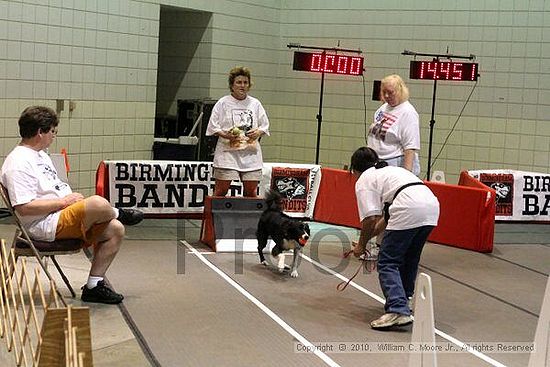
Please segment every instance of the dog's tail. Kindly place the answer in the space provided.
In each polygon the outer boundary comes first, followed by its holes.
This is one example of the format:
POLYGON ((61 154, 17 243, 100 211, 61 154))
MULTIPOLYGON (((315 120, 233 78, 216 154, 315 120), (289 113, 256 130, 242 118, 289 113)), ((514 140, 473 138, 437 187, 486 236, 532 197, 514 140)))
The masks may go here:
POLYGON ((276 191, 271 189, 267 192, 265 196, 265 200, 267 205, 267 210, 272 210, 281 211, 282 209, 282 197, 279 192, 276 191))

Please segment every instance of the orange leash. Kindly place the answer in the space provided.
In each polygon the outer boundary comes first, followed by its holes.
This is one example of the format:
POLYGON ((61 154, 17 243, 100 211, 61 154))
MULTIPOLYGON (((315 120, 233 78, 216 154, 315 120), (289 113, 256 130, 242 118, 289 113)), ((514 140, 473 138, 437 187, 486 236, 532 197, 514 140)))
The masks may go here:
MULTIPOLYGON (((376 269, 376 261, 370 260, 369 259, 371 255, 369 250, 365 249, 364 256, 358 268, 351 278, 350 277, 347 281, 343 281, 338 284, 336 288, 340 291, 343 291, 349 284, 358 274, 364 265, 366 270, 369 274, 376 269), (369 267, 369 262, 373 262, 373 267, 369 267)), ((343 258, 348 258, 353 252, 353 250, 349 250, 343 254, 343 258)))

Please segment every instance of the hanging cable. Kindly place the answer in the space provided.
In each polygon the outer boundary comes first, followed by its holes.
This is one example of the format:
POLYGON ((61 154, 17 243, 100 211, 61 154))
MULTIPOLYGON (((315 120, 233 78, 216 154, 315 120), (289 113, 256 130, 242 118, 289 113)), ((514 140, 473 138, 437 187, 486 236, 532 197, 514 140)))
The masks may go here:
MULTIPOLYGON (((473 86, 471 91, 460 112, 458 116, 451 129, 447 135, 438 153, 434 159, 433 158, 432 166, 434 166, 438 158, 442 152, 455 128, 461 117, 467 105, 468 104, 473 93, 476 88, 478 81, 477 83, 477 79, 475 83, 473 86)), ((424 179, 430 179, 425 176, 424 179)))
POLYGON ((366 93, 366 81, 364 75, 362 75, 363 87, 363 98, 364 118, 364 133, 365 147, 367 144, 367 136, 368 132, 367 125, 367 112, 366 93))

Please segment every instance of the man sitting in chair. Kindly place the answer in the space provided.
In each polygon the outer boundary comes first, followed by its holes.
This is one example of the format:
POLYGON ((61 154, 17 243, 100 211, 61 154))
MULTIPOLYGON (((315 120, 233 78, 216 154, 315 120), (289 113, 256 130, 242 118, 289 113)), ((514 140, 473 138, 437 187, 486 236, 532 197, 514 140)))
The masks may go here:
POLYGON ((104 275, 119 250, 125 231, 124 225, 135 225, 143 219, 143 213, 137 210, 113 208, 105 198, 96 195, 84 198, 82 194, 73 192, 67 183, 60 180, 50 158, 44 150, 50 146, 56 136, 59 121, 55 112, 47 107, 33 106, 25 109, 19 119, 19 129, 22 140, 5 159, 1 171, 1 183, 7 188, 11 202, 32 239, 44 241, 53 241, 57 239, 82 239, 88 245, 94 244, 94 254, 87 284, 82 287, 81 299, 86 302, 117 304, 125 298, 111 289, 104 283, 104 275))

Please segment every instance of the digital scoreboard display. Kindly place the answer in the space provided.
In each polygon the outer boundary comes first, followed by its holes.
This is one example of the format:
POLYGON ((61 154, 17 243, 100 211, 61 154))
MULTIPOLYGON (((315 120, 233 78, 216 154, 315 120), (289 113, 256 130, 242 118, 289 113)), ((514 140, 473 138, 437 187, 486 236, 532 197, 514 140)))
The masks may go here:
POLYGON ((430 61, 420 61, 412 60, 410 63, 410 79, 438 80, 447 81, 477 81, 478 77, 478 63, 456 62, 430 61))
POLYGON ((295 51, 294 54, 293 70, 302 71, 331 73, 336 74, 358 76, 362 76, 363 70, 364 58, 360 56, 354 56, 334 54, 330 54, 325 52, 313 53, 295 51))

